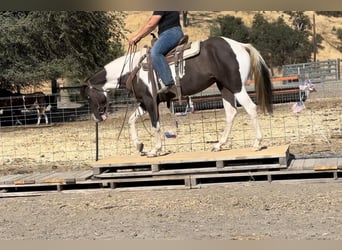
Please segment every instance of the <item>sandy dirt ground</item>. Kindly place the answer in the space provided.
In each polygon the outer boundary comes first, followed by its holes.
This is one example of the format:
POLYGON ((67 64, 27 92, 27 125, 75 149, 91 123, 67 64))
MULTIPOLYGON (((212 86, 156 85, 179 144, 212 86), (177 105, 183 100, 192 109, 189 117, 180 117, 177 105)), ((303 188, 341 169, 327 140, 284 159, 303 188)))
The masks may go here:
POLYGON ((247 183, 237 183, 220 186, 212 186, 199 189, 182 190, 124 191, 107 190, 73 191, 65 191, 58 193, 44 193, 33 197, 0 198, 0 236, 1 240, 18 239, 161 239, 213 239, 248 240, 277 239, 317 239, 342 240, 342 219, 340 215, 342 204, 342 187, 339 181, 327 183, 311 182, 302 183, 297 182, 247 183))

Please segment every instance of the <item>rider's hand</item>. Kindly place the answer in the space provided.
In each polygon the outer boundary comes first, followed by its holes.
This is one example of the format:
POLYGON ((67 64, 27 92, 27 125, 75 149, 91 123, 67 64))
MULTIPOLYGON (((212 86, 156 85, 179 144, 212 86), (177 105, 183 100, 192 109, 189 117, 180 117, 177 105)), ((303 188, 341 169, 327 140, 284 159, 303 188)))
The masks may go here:
POLYGON ((136 35, 132 37, 129 39, 129 45, 135 45, 141 40, 140 36, 136 35))

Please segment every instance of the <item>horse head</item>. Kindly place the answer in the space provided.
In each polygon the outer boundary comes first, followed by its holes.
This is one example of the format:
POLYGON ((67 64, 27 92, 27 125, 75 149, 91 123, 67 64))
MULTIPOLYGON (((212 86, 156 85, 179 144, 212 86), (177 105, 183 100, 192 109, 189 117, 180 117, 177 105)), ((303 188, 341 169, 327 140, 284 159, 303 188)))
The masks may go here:
POLYGON ((96 86, 94 86, 89 82, 91 81, 87 81, 81 85, 81 95, 88 100, 89 106, 93 116, 94 120, 97 122, 105 121, 108 117, 107 111, 108 107, 107 93, 103 89, 96 86))

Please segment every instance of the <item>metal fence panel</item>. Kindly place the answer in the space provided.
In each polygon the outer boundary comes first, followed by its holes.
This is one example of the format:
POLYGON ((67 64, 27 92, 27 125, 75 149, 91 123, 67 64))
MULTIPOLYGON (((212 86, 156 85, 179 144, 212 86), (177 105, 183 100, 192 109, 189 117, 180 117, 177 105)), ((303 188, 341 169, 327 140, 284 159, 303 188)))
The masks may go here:
POLYGON ((340 80, 340 59, 334 59, 336 60, 331 60, 312 62, 298 64, 284 65, 283 68, 283 76, 295 75, 299 75, 302 80, 309 79, 314 83, 320 83, 328 81, 335 81, 340 80))

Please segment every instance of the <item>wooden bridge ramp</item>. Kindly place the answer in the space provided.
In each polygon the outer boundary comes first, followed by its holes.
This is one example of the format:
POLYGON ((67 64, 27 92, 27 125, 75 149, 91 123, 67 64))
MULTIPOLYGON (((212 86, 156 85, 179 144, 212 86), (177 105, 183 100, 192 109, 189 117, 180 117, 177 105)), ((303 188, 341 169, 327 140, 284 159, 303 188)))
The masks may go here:
POLYGON ((141 156, 122 156, 110 157, 93 163, 92 169, 72 172, 17 174, 5 176, 0 176, 0 198, 17 196, 21 193, 30 194, 30 192, 51 191, 64 191, 77 189, 95 189, 110 188, 118 191, 133 190, 168 189, 183 189, 200 188, 213 185, 223 185, 234 182, 253 182, 262 181, 266 182, 283 181, 304 181, 308 180, 319 181, 339 181, 342 176, 342 157, 322 158, 295 159, 289 155, 289 146, 283 146, 271 147, 255 152, 248 148, 229 150, 218 152, 180 152, 154 158, 149 158, 141 156))
POLYGON ((107 180, 113 188, 121 186, 126 184, 139 186, 144 184, 159 185, 163 183, 178 183, 187 187, 195 187, 201 180, 208 179, 215 179, 232 175, 246 175, 250 172, 287 169, 289 160, 289 145, 283 145, 281 146, 269 147, 258 151, 254 151, 250 148, 225 150, 218 152, 179 152, 157 157, 151 158, 139 156, 114 156, 103 159, 93 163, 93 177, 102 180, 107 180))

